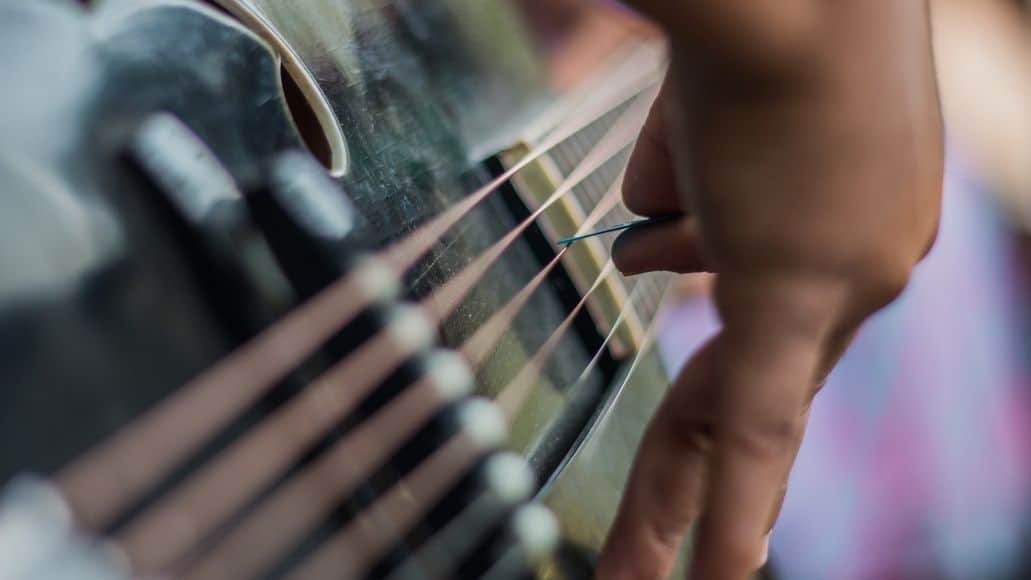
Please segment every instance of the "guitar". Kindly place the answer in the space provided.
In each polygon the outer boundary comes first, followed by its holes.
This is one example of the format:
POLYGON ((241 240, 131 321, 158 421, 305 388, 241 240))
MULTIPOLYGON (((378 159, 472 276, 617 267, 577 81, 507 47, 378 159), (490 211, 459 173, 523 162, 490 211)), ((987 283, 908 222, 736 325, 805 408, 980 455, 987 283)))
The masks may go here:
POLYGON ((621 278, 599 239, 557 249, 553 240, 627 220, 618 189, 623 168, 663 72, 662 49, 644 41, 619 48, 571 90, 550 87, 540 46, 515 5, 505 1, 239 0, 107 0, 88 4, 1 0, 0 26, 19 88, 3 97, 0 180, 4 185, 0 299, 0 373, 4 390, 0 539, 0 577, 364 578, 567 577, 585 574, 612 518, 636 443, 667 383, 652 349, 665 277, 621 278))

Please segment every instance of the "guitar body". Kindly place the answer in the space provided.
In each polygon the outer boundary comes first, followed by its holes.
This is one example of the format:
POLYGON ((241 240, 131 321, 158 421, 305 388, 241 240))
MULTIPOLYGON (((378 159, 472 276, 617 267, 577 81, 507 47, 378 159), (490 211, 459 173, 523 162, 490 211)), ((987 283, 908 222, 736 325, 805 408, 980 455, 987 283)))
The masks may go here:
MULTIPOLYGON (((311 151, 348 209, 346 254, 379 255, 423 234, 426 225, 511 169, 513 175, 400 269, 401 298, 435 312, 437 345, 479 355, 470 361, 477 394, 499 401, 512 426, 504 446, 526 458, 536 483, 535 496, 558 515, 564 545, 537 570, 547 578, 585 575, 613 517, 638 439, 668 384, 652 348, 659 291, 611 273, 604 246, 596 239, 559 257, 553 242, 585 225, 594 207, 613 198, 633 137, 597 157, 606 139, 632 125, 645 109, 661 71, 661 52, 651 47, 613 51, 583 83, 559 89, 551 81, 545 49, 517 5, 504 0, 379 1, 367 0, 219 0, 210 4, 185 0, 105 0, 91 3, 0 1, 0 46, 13 55, 17 89, 0 97, 0 248, 0 436, 0 483, 30 472, 64 482, 79 460, 183 390, 182 386, 325 291, 342 275, 330 244, 314 253, 260 205, 274 158, 286 152, 311 151), (482 353, 473 343, 528 286, 536 289, 482 353), (584 118, 566 138, 554 139, 571 116, 584 118), (453 282, 480 264, 481 274, 462 287, 453 282), (518 228, 492 261, 481 261, 518 228)), ((274 394, 259 400, 237 430, 253 429, 364 340, 353 332, 310 359, 274 394)), ((83 528, 133 544, 133 518, 162 492, 154 491, 114 523, 83 528)), ((238 432, 223 432, 205 455, 178 466, 169 487, 229 447, 238 432)), ((405 569, 387 559, 373 570, 405 569)), ((618 205, 607 221, 624 220, 618 205)))

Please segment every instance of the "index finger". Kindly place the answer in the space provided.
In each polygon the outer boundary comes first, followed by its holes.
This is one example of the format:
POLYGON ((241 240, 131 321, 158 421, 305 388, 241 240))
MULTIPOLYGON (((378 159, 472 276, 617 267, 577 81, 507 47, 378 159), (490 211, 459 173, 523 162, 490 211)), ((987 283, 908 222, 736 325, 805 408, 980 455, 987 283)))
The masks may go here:
POLYGON ((642 128, 628 163, 623 183, 623 202, 632 213, 648 217, 655 217, 679 212, 684 209, 682 201, 678 196, 673 161, 668 139, 666 116, 666 104, 672 91, 668 79, 661 89, 642 128))
POLYGON ((714 391, 713 449, 709 460, 706 490, 695 545, 690 577, 711 580, 741 580, 764 564, 768 536, 780 497, 804 432, 808 406, 820 378, 826 342, 834 317, 827 294, 816 288, 791 285, 772 287, 754 283, 717 289, 725 326, 713 343, 715 364, 708 387, 714 391))

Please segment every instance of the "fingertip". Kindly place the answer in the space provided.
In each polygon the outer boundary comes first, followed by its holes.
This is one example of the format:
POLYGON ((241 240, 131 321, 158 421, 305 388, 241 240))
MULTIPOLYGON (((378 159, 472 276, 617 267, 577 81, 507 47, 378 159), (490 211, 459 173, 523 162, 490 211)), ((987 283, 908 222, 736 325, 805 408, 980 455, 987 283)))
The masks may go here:
POLYGON ((680 273, 690 273, 706 271, 699 251, 692 219, 687 217, 638 227, 625 231, 613 242, 611 253, 614 264, 623 274, 628 276, 655 271, 670 271, 680 273))
POLYGON ((632 230, 621 233, 613 242, 611 252, 613 263, 620 272, 625 275, 635 275, 639 273, 638 265, 638 245, 635 241, 634 233, 632 230))

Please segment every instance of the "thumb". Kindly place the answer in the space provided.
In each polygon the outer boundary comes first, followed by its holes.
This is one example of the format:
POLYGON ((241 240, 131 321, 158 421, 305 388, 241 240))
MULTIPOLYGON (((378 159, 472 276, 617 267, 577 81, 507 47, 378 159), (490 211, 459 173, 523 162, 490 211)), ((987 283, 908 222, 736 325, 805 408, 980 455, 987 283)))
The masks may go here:
POLYGON ((637 227, 626 231, 615 240, 612 251, 613 260, 617 268, 625 275, 631 275, 654 271, 671 271, 679 273, 691 273, 708 271, 701 254, 699 243, 698 224, 695 217, 686 216, 676 219, 637 227))

